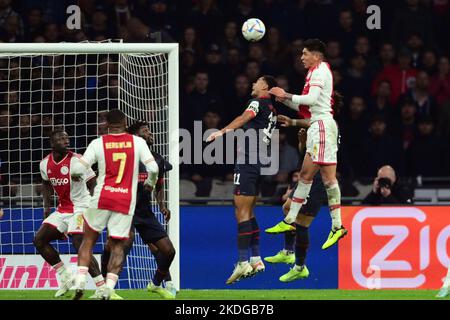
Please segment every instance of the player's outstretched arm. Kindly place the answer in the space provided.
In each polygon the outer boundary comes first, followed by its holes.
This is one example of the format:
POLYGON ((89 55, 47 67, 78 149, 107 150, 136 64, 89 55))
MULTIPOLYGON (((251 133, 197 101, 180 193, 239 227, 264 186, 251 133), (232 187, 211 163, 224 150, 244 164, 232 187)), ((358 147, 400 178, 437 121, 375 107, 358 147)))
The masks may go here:
POLYGON ((310 124, 310 123, 309 119, 292 119, 284 115, 279 115, 277 116, 277 120, 281 125, 283 127, 289 127, 296 126, 302 128, 309 128, 310 124))
POLYGON ((212 141, 226 133, 226 132, 234 130, 240 128, 246 124, 248 122, 255 117, 255 113, 246 109, 242 114, 235 118, 232 122, 222 129, 218 131, 211 134, 206 140, 206 142, 208 142, 212 141))
MULTIPOLYGON (((290 93, 285 92, 282 88, 276 87, 269 89, 269 93, 275 96, 277 100, 283 102, 288 101, 292 101, 292 106, 295 106, 294 110, 298 110, 298 105, 312 105, 316 102, 319 97, 322 90, 322 87, 314 85, 310 87, 308 94, 304 95, 294 95, 290 93)), ((290 103, 285 105, 290 106, 290 103)))

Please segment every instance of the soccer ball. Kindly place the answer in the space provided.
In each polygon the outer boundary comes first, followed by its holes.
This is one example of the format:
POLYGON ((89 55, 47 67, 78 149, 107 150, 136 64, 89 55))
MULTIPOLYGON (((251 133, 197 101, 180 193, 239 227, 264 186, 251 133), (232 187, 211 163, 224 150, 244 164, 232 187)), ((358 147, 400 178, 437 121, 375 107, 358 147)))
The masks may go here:
POLYGON ((242 33, 245 39, 249 41, 254 42, 258 41, 265 35, 266 29, 264 23, 259 19, 255 18, 251 18, 244 22, 244 23, 242 27, 242 33))

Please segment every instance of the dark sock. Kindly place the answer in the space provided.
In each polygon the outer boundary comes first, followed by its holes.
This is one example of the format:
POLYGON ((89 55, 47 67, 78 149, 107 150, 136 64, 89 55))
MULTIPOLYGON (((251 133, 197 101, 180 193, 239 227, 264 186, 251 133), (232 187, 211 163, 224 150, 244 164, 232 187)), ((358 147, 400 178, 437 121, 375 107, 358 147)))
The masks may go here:
POLYGON ((165 278, 167 274, 167 272, 162 271, 158 268, 156 271, 152 280, 154 284, 154 285, 159 286, 161 285, 161 283, 165 278))
POLYGON ((295 247, 296 265, 301 266, 305 264, 305 260, 307 252, 309 245, 309 229, 306 227, 301 226, 297 224, 296 225, 296 242, 295 247))
POLYGON ((156 261, 156 265, 164 272, 165 270, 166 275, 164 279, 166 281, 171 281, 172 279, 171 275, 170 277, 170 272, 169 270, 171 261, 170 260, 170 264, 166 256, 161 253, 162 252, 158 250, 157 252, 152 255, 154 256, 156 261))
POLYGON ((251 242, 251 255, 255 257, 258 256, 260 256, 260 248, 259 244, 260 236, 260 232, 259 227, 257 221, 255 217, 254 217, 249 221, 251 221, 252 227, 253 232, 251 242))
POLYGON ((284 235, 284 249, 288 251, 293 252, 294 250, 294 245, 296 237, 296 235, 295 231, 291 231, 293 232, 285 232, 284 235))
POLYGON ((109 262, 110 256, 110 252, 105 250, 104 250, 101 255, 101 272, 105 280, 107 276, 107 267, 109 262))
POLYGON ((239 260, 240 262, 249 260, 249 249, 251 242, 253 233, 252 224, 250 220, 248 220, 238 224, 238 242, 239 260))

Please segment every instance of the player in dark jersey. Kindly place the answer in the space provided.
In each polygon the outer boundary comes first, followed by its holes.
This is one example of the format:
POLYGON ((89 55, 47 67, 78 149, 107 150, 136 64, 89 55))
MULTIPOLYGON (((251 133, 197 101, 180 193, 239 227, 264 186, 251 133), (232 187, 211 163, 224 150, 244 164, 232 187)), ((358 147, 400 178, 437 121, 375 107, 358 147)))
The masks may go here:
MULTIPOLYGON (((157 263, 157 269, 152 280, 147 287, 149 291, 157 293, 164 298, 169 299, 175 298, 176 294, 176 290, 171 280, 169 269, 175 255, 175 249, 165 230, 151 209, 151 192, 147 191, 144 187, 143 181, 147 180, 147 172, 142 163, 139 170, 139 181, 137 191, 136 205, 132 228, 130 232, 130 236, 125 245, 125 253, 128 254, 132 247, 136 228, 144 243, 148 245, 157 263), (165 282, 165 288, 162 287, 163 279, 165 282)), ((159 176, 155 188, 155 197, 158 203, 160 211, 163 214, 166 221, 170 221, 170 210, 165 206, 164 197, 164 173, 172 169, 172 165, 156 152, 151 151, 159 167, 159 176)), ((153 138, 147 123, 138 121, 128 128, 128 133, 136 135, 144 139, 152 150, 153 138)), ((102 271, 106 270, 110 255, 108 243, 107 243, 101 259, 102 265, 102 271)))
MULTIPOLYGON (((295 226, 295 231, 284 232, 284 249, 278 252, 276 255, 264 258, 264 260, 270 263, 279 263, 296 264, 287 274, 281 276, 279 280, 283 282, 288 282, 299 279, 305 278, 309 276, 309 272, 305 265, 305 261, 309 244, 309 227, 320 210, 321 206, 327 204, 327 194, 319 172, 314 177, 310 193, 305 204, 301 209, 296 219, 295 226)), ((283 212, 285 216, 288 213, 290 208, 294 191, 296 187, 296 182, 289 186, 287 191, 289 195, 283 206, 283 212)), ((306 144, 306 130, 300 128, 299 133, 299 151, 303 154, 306 144)), ((268 228, 265 233, 273 234, 268 228)), ((296 171, 298 180, 300 171, 296 171)))
POLYGON ((259 229, 256 218, 253 212, 256 203, 263 164, 260 157, 263 151, 259 149, 261 145, 269 148, 272 132, 276 125, 276 111, 272 104, 272 101, 268 92, 271 88, 277 85, 276 80, 271 76, 262 76, 252 85, 252 98, 248 103, 245 111, 227 126, 209 136, 207 142, 212 141, 229 131, 240 128, 244 129, 244 134, 255 131, 258 141, 249 142, 245 139, 244 147, 238 143, 237 160, 235 167, 234 178, 235 189, 234 196, 235 213, 238 225, 238 242, 239 260, 232 274, 225 283, 231 284, 243 278, 254 275, 265 270, 264 264, 260 256, 259 245, 259 229), (264 132, 263 140, 264 144, 260 144, 260 132, 264 132))

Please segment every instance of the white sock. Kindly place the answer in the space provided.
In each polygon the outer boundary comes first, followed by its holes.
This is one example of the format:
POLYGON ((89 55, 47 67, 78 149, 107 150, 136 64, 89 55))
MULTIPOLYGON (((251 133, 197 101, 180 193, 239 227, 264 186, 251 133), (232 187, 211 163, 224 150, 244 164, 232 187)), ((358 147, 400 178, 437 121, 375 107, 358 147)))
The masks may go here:
POLYGON ((289 224, 294 223, 301 208, 310 192, 312 184, 312 182, 306 184, 301 181, 299 181, 297 186, 294 192, 289 212, 286 216, 284 220, 285 222, 289 224))
POLYGON ((88 272, 88 270, 89 268, 85 266, 78 266, 78 270, 75 281, 75 285, 77 289, 85 290, 84 289, 86 283, 86 279, 88 272))
POLYGON ((100 288, 105 286, 105 281, 102 275, 101 274, 93 278, 94 281, 97 288, 100 288))
POLYGON ((261 256, 254 256, 250 257, 250 263, 256 262, 261 260, 261 256))
POLYGON ((61 276, 66 273, 68 272, 68 271, 66 267, 62 261, 60 261, 60 262, 52 266, 57 272, 57 274, 61 276))
POLYGON ((326 190, 328 198, 328 202, 330 213, 330 214, 332 221, 332 230, 334 231, 341 228, 342 227, 341 214, 341 194, 339 186, 337 183, 336 183, 326 187, 326 190))
POLYGON ((106 283, 106 287, 112 290, 114 290, 114 288, 118 280, 118 275, 117 275, 113 273, 109 273, 107 274, 106 283))
POLYGON ((301 271, 303 267, 304 266, 295 265, 295 269, 298 271, 301 271))
POLYGON ((449 265, 447 274, 444 281, 443 287, 450 288, 450 265, 449 265))

